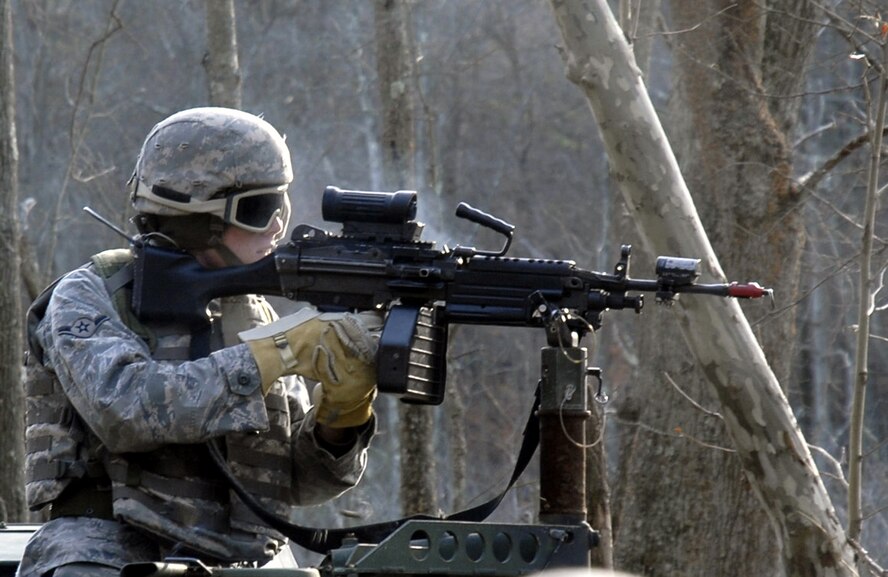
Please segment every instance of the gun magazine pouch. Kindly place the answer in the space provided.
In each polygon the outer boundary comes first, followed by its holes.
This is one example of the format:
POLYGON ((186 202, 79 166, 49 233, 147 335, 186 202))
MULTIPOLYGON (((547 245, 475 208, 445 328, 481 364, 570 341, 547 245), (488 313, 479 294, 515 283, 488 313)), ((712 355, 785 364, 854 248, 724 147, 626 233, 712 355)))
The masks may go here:
POLYGON ((381 392, 398 394, 403 402, 417 404, 438 405, 444 400, 446 364, 447 325, 439 320, 434 308, 399 305, 390 309, 380 340, 377 360, 378 374, 378 387, 381 392))

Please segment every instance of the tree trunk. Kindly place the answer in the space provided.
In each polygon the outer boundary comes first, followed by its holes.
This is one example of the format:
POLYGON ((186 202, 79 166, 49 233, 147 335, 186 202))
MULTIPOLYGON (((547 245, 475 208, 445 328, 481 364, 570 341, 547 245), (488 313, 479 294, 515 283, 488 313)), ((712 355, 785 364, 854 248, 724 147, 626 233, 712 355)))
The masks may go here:
POLYGON ((0 421, 6 430, 0 436, 0 521, 24 521, 26 513, 23 468, 24 458, 24 400, 21 375, 22 344, 21 279, 18 242, 17 169, 18 157, 15 124, 15 91, 13 55, 12 0, 0 0, 0 108, 0 203, 0 247, 0 322, 3 332, 0 342, 0 421))
MULTIPOLYGON (((741 309, 736 301, 700 297, 682 299, 674 310, 678 328, 688 342, 698 368, 703 371, 720 404, 724 422, 752 493, 760 499, 775 529, 787 575, 854 575, 852 552, 789 405, 741 309)), ((582 89, 599 124, 615 180, 619 184, 646 248, 652 253, 667 253, 700 257, 704 279, 724 280, 724 275, 704 230, 624 37, 604 0, 551 0, 565 46, 564 55, 568 78, 582 89)), ((684 503, 700 507, 700 488, 716 481, 720 471, 705 466, 685 470, 684 485, 660 483, 660 500, 671 500, 688 490, 684 503)), ((697 520, 691 513, 674 518, 673 532, 688 531, 697 520)), ((645 566, 645 570, 658 573, 684 572, 684 567, 645 566)), ((785 177, 785 165, 768 174, 777 181, 785 177)), ((694 463, 673 459, 677 471, 694 463)), ((762 526, 740 527, 738 531, 762 532, 762 526)), ((700 546, 689 539, 677 542, 679 547, 700 546)), ((648 552, 656 553, 658 542, 645 547, 648 552)), ((710 566, 708 574, 716 574, 719 570, 710 566)), ((725 574, 737 574, 736 566, 725 574)), ((658 311, 661 318, 671 311, 658 311)))
POLYGON ((210 103, 216 106, 240 108, 242 104, 241 83, 236 36, 236 20, 233 0, 206 0, 207 48, 203 63, 207 74, 207 83, 210 103))
MULTIPOLYGON (((415 188, 414 159, 415 155, 414 110, 412 97, 413 51, 407 27, 409 17, 406 3, 401 0, 376 0, 374 13, 376 32, 377 64, 382 108, 381 138, 385 187, 393 188, 415 188)), ((401 452, 401 500, 404 513, 408 515, 421 513, 432 514, 437 510, 435 463, 433 447, 434 431, 431 409, 426 406, 401 404, 399 408, 401 452)))
MULTIPOLYGON (((703 11, 680 1, 671 7, 674 29, 688 31, 672 36, 675 58, 675 90, 669 116, 677 152, 711 241, 730 277, 755 278, 775 288, 782 300, 792 300, 796 290, 803 238, 799 212, 789 210, 796 197, 789 185, 789 152, 781 126, 792 126, 791 118, 778 123, 762 96, 761 59, 764 44, 765 14, 748 2, 726 12, 721 2, 711 2, 703 11), (720 14, 706 20, 702 14, 720 14)), ((653 561, 633 554, 642 542, 660 541, 655 563, 662 566, 679 565, 691 574, 737 571, 752 574, 763 573, 778 564, 779 552, 770 532, 750 529, 767 525, 767 516, 742 478, 739 462, 730 454, 687 441, 689 436, 715 445, 730 445, 722 422, 696 409, 674 392, 658 395, 650 388, 671 389, 662 374, 672 375, 686 393, 710 406, 715 402, 701 372, 687 365, 679 347, 664 352, 662 345, 678 328, 666 321, 646 332, 641 342, 640 356, 654 361, 643 366, 638 380, 644 384, 628 392, 641 411, 634 418, 660 431, 681 430, 678 436, 646 436, 649 442, 639 444, 633 454, 637 462, 629 465, 623 512, 646 511, 644 522, 629 513, 636 523, 624 529, 623 558, 629 568, 653 561), (661 467, 673 486, 693 486, 697 494, 690 504, 683 498, 659 502, 663 480, 631 473, 648 470, 652 465, 661 467), (703 543, 707 545, 694 550, 686 543, 703 543), (662 506, 651 509, 652 498, 662 506), (681 531, 673 531, 678 518, 681 531)), ((763 323, 760 337, 770 364, 784 383, 788 380, 796 315, 786 314, 763 323)), ((794 61, 783 69, 804 69, 804 56, 793 51, 794 61)), ((756 305, 750 312, 761 315, 765 308, 756 305)), ((790 29, 772 28, 775 33, 784 33, 790 29)))
POLYGON ((604 412, 599 406, 591 406, 591 417, 586 424, 586 504, 588 524, 600 533, 598 546, 591 552, 590 562, 592 567, 614 568, 614 549, 611 506, 611 493, 607 473, 607 455, 605 449, 604 435, 605 421, 603 417, 604 412))
MULTIPOLYGON (((606 425, 605 412, 594 406, 587 430, 587 442, 590 446, 587 452, 587 506, 589 524, 599 532, 599 544, 591 553, 591 563, 593 567, 614 568, 614 509, 613 496, 620 493, 612 491, 608 476, 608 459, 605 436, 612 432, 605 429, 606 425)), ((661 15, 660 0, 650 0, 641 4, 630 0, 621 0, 620 5, 621 20, 630 40, 634 57, 643 76, 647 77, 649 67, 655 29, 661 15)), ((631 224, 626 217, 625 203, 618 199, 613 199, 607 212, 611 225, 608 232, 611 246, 618 246, 626 241, 625 232, 631 224)))
MULTIPOLYGON (((875 109, 869 115, 872 119, 872 132, 861 245, 858 297, 858 308, 856 344, 855 375, 850 413, 850 424, 848 450, 848 537, 856 542, 861 542, 861 535, 865 516, 862 508, 863 468, 865 458, 864 425, 866 394, 869 378, 869 341, 871 337, 871 319, 875 306, 875 297, 878 291, 873 288, 877 276, 873 271, 875 257, 874 252, 876 216, 880 192, 880 167, 883 157, 883 133, 886 123, 886 98, 888 94, 888 75, 883 69, 877 82, 878 90, 874 99, 875 109)), ((882 44, 882 65, 888 64, 888 44, 882 44)))
POLYGON ((414 166, 415 147, 414 126, 414 108, 411 94, 413 67, 410 39, 407 29, 407 8, 402 0, 376 0, 374 13, 375 19, 377 47, 377 62, 383 118, 381 128, 381 135, 384 172, 387 186, 403 187, 414 186, 415 181, 414 166))

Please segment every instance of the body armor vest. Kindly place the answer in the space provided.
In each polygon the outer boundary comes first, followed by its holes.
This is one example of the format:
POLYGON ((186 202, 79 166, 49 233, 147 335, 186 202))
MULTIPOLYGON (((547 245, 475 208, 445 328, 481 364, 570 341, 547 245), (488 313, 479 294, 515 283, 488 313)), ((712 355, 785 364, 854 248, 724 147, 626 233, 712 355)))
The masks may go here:
MULTIPOLYGON (((53 372, 42 365, 42 354, 33 338, 34 328, 44 314, 54 282, 27 312, 31 350, 26 365, 27 424, 26 489, 28 505, 33 511, 64 500, 63 491, 87 480, 91 486, 111 487, 106 496, 112 505, 114 518, 143 529, 174 549, 197 553, 217 561, 269 560, 286 542, 286 538, 257 519, 228 486, 210 457, 206 445, 171 445, 145 453, 109 454, 73 409, 53 372)), ((279 517, 288 518, 295 498, 292 477, 290 408, 283 383, 277 382, 265 397, 270 427, 269 432, 226 434, 224 447, 229 468, 244 487, 279 517)), ((130 292, 126 279, 132 254, 127 250, 115 250, 94 255, 91 263, 105 280, 122 320, 150 345, 154 359, 175 362, 187 361, 190 335, 184 328, 140 324, 128 307, 130 292)), ((263 298, 249 294, 215 301, 214 349, 238 344, 237 332, 270 322, 276 315, 263 298)))

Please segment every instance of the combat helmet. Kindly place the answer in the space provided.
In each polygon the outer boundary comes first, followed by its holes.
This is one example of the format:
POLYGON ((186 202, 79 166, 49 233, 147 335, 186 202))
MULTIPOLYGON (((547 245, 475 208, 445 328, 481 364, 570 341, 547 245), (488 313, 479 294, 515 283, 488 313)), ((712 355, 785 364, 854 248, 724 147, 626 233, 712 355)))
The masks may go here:
POLYGON ((221 107, 202 107, 181 111, 156 124, 145 139, 128 187, 136 214, 134 221, 142 234, 159 233, 183 249, 196 249, 219 246, 225 225, 231 225, 255 232, 266 232, 278 216, 283 219, 285 231, 289 215, 288 186, 293 179, 289 150, 283 137, 264 119, 246 112, 221 107))

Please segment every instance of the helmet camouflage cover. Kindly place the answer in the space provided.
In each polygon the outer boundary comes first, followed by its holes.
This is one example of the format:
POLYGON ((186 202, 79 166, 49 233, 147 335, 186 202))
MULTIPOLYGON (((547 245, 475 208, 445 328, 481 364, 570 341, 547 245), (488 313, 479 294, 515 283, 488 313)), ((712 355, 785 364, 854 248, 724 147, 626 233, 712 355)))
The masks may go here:
POLYGON ((165 216, 182 216, 203 211, 200 206, 208 200, 223 198, 240 192, 263 188, 286 187, 293 179, 289 150, 284 139, 274 127, 260 117, 238 110, 214 107, 204 107, 180 111, 155 125, 144 141, 130 184, 131 198, 137 213, 165 216), (158 202, 158 195, 172 202, 158 202))

